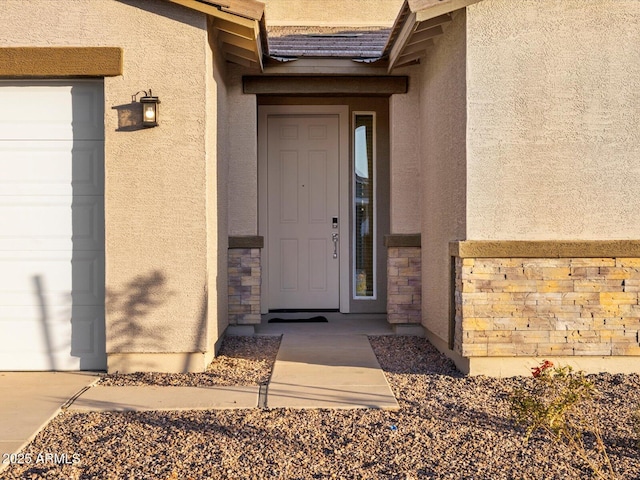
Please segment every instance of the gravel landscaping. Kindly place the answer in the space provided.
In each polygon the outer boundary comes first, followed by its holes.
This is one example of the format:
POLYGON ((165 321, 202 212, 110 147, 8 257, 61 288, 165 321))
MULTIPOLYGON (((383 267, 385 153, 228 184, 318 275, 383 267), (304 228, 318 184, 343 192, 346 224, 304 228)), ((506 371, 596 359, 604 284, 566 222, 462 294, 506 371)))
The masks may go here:
POLYGON ((167 374, 159 373, 109 374, 102 377, 99 384, 105 386, 133 386, 148 385, 171 386, 250 386, 262 384, 269 380, 275 359, 279 348, 281 337, 263 336, 252 337, 226 336, 223 342, 217 356, 204 373, 167 374))
MULTIPOLYGON (((65 454, 78 460, 75 465, 54 465, 49 462, 12 467, 2 473, 5 479, 268 479, 307 479, 322 478, 367 479, 587 479, 593 476, 572 453, 537 434, 525 445, 522 430, 510 420, 508 397, 513 389, 531 382, 531 378, 495 379, 483 377, 464 377, 424 339, 412 337, 372 337, 371 342, 401 407, 399 411, 361 410, 294 410, 290 409, 125 413, 64 413, 56 417, 23 452, 34 459, 42 453, 65 454)), ((631 417, 640 404, 640 375, 603 375, 589 376, 601 393, 599 404, 604 437, 613 463, 621 479, 640 479, 640 455, 631 417)), ((226 364, 231 370, 242 368, 235 359, 229 343, 225 352, 230 360, 220 361, 214 377, 224 382, 245 376, 236 372, 223 373, 226 364)), ((182 376, 119 376, 107 376, 104 382, 177 382, 182 376)), ((261 341, 258 337, 239 341, 239 345, 261 341)), ((244 358, 246 368, 252 368, 253 359, 244 358)), ((256 355, 256 362, 264 362, 264 355, 256 355)))

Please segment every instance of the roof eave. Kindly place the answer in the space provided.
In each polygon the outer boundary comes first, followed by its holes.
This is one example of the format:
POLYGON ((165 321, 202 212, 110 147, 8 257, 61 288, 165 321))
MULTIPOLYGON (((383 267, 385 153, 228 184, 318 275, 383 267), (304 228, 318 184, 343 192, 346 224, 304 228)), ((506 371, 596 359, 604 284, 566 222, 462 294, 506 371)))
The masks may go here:
POLYGON ((441 15, 450 13, 467 7, 483 0, 407 0, 412 11, 416 12, 416 18, 417 22, 422 22, 441 15))
POLYGON ((212 19, 211 25, 218 33, 220 45, 224 58, 228 61, 251 67, 256 67, 263 71, 264 67, 264 57, 268 52, 268 47, 265 24, 264 3, 254 0, 225 0, 224 5, 209 0, 167 0, 169 1, 206 14, 212 19))
POLYGON ((392 32, 384 52, 389 58, 388 73, 395 68, 419 62, 420 58, 426 53, 426 48, 433 44, 433 38, 443 33, 442 26, 451 20, 451 13, 483 0, 405 0, 400 12, 392 28, 392 32))

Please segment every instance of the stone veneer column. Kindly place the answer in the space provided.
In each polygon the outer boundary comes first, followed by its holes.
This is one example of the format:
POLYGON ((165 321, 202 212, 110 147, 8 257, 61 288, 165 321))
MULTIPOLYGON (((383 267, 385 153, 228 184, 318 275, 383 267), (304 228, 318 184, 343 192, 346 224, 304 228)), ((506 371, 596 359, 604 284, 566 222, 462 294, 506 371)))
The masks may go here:
POLYGON ((455 259, 455 322, 454 351, 465 357, 618 356, 640 356, 640 241, 578 242, 471 242, 452 243, 451 252, 455 259))
POLYGON ((261 320, 260 308, 261 294, 261 254, 263 246, 263 238, 255 236, 229 237, 228 264, 228 308, 230 325, 248 325, 259 324, 261 320))
POLYGON ((421 243, 420 234, 414 235, 385 235, 385 245, 387 249, 387 321, 392 324, 421 324, 422 285, 421 276, 421 243))

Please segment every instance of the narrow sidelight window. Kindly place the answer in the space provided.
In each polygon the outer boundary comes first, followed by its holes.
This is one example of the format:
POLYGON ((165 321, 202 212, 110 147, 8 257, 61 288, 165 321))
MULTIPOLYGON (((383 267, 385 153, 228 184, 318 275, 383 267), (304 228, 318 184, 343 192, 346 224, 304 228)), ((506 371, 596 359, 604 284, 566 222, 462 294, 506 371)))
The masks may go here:
POLYGON ((355 299, 374 299, 376 295, 375 241, 376 235, 375 206, 375 118, 373 113, 355 113, 354 118, 354 148, 353 193, 354 249, 353 290, 355 299))

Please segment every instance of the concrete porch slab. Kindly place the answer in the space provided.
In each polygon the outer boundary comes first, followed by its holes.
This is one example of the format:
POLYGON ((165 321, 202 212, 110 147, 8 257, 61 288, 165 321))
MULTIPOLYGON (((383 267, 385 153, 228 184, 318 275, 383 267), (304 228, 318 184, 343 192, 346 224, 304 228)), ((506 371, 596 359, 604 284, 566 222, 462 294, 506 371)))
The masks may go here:
POLYGON ((95 411, 99 412, 110 411, 172 411, 222 409, 241 409, 256 408, 258 404, 259 386, 239 387, 173 387, 151 386, 133 386, 111 387, 97 386, 89 389, 77 398, 69 408, 70 411, 95 411))

